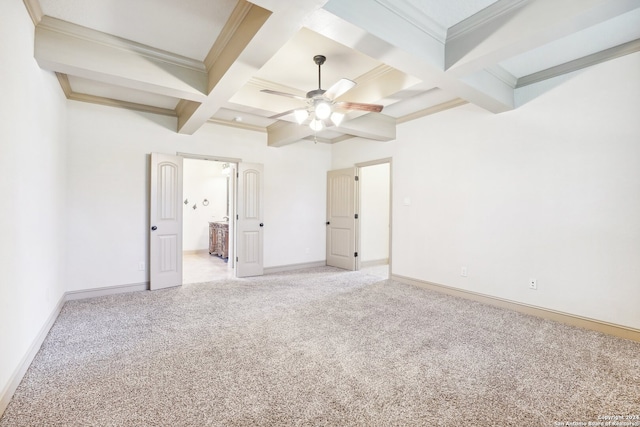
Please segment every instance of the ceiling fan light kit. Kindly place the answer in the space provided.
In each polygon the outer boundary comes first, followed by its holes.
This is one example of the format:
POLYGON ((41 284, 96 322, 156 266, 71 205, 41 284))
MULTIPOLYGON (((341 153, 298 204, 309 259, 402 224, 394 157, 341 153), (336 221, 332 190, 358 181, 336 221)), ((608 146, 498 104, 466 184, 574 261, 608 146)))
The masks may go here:
POLYGON ((306 98, 287 93, 264 89, 261 92, 303 100, 307 102, 307 107, 285 112, 272 118, 278 118, 293 113, 297 124, 303 125, 310 117, 309 126, 314 132, 318 132, 331 125, 340 126, 345 117, 345 113, 336 110, 336 108, 343 111, 356 110, 371 112, 378 112, 382 111, 383 105, 349 102, 337 102, 334 100, 356 86, 356 83, 348 79, 342 79, 337 82, 327 90, 321 89, 321 67, 327 59, 322 55, 315 55, 313 59, 318 66, 318 89, 307 92, 306 98))
POLYGON ((308 117, 309 117, 309 113, 307 110, 299 109, 294 111, 295 118, 298 123, 299 124, 303 124, 308 117))
POLYGON ((329 118, 332 112, 329 104, 323 100, 317 100, 315 106, 315 113, 317 118, 321 120, 325 120, 329 118))

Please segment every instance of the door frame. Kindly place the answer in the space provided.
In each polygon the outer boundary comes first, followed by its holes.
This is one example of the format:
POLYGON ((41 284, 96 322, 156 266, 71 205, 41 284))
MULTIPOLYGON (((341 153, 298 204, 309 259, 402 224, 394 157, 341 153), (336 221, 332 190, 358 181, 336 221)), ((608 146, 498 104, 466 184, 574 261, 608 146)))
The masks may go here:
MULTIPOLYGON (((392 250, 393 228, 393 159, 390 157, 358 163, 355 164, 356 170, 356 174, 361 178, 360 172, 361 168, 383 164, 389 164, 389 221, 388 252, 389 258, 388 278, 391 278, 392 272, 392 250)), ((361 251, 361 236, 360 221, 356 221, 356 247, 361 251)), ((360 214, 361 204, 361 191, 357 191, 356 198, 356 209, 360 214)), ((360 263, 359 260, 356 264, 356 270, 360 270, 360 263)), ((359 186, 362 186, 362 181, 360 181, 359 186)))

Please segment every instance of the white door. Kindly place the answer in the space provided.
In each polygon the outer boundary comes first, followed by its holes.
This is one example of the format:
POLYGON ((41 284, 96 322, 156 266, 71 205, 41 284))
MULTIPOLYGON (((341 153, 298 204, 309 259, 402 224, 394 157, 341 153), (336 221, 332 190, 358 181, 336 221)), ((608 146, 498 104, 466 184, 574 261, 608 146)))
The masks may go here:
POLYGON ((356 168, 348 168, 340 170, 329 171, 327 177, 327 233, 326 237, 327 245, 326 261, 327 265, 355 271, 357 267, 356 236, 356 201, 357 181, 356 168))
POLYGON ((157 153, 151 153, 150 201, 150 257, 149 261, 150 281, 150 289, 155 290, 182 284, 182 174, 183 157, 157 153))
POLYGON ((258 276, 263 274, 263 184, 263 164, 238 163, 238 180, 236 236, 236 277, 258 276))

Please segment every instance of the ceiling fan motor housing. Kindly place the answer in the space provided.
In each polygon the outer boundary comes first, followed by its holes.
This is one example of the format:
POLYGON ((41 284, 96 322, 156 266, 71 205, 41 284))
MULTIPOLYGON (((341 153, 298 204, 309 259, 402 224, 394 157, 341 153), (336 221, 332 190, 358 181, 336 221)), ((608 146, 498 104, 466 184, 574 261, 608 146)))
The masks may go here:
POLYGON ((323 55, 315 55, 313 59, 315 63, 319 66, 323 65, 325 63, 326 59, 327 58, 323 55))
POLYGON ((315 90, 314 90, 307 92, 306 97, 310 99, 318 98, 322 98, 326 90, 321 89, 317 89, 315 90))

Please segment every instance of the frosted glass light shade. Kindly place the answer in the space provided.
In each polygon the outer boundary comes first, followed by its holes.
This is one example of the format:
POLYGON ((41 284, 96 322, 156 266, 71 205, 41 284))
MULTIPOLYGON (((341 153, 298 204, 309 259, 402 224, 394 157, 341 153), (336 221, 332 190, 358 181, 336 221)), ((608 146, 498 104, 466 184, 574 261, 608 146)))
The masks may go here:
POLYGON ((331 109, 330 105, 325 102, 318 102, 315 107, 315 113, 318 119, 324 120, 328 118, 331 114, 331 109))
POLYGON ((322 120, 314 119, 309 123, 310 128, 316 132, 321 131, 324 127, 322 120))
POLYGON ((345 116, 343 113, 339 113, 335 112, 331 114, 331 120, 335 126, 339 126, 342 122, 345 116))
POLYGON ((307 118, 309 115, 308 111, 306 110, 298 109, 300 110, 295 110, 294 113, 295 118, 298 123, 298 124, 302 124, 307 118))

